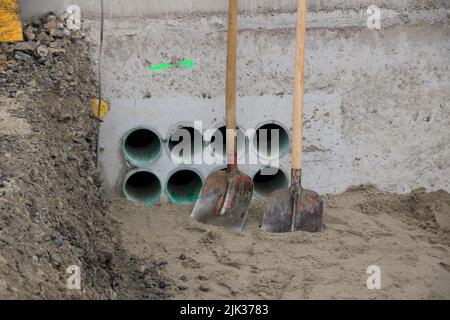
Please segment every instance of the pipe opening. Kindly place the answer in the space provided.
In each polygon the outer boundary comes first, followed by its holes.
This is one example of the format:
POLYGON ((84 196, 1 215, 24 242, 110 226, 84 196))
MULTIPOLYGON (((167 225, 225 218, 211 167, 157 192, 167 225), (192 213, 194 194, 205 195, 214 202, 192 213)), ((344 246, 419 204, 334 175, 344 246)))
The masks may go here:
POLYGON ((138 165, 142 165, 150 163, 158 159, 160 155, 162 150, 162 146, 161 141, 158 135, 152 130, 143 128, 139 128, 134 130, 127 135, 124 142, 123 149, 124 154, 125 158, 133 164, 138 165))
POLYGON ((167 181, 167 193, 169 198, 173 203, 181 205, 184 204, 192 204, 196 202, 200 193, 203 183, 203 182, 199 174, 194 171, 188 169, 185 169, 174 172, 167 181))
POLYGON ((134 202, 149 205, 156 203, 160 198, 162 191, 161 183, 157 176, 150 172, 146 171, 137 171, 129 176, 125 181, 123 189, 125 195, 127 199, 134 202))
POLYGON ((269 123, 261 126, 256 130, 256 133, 253 139, 253 145, 257 152, 260 157, 267 159, 276 159, 281 157, 285 155, 289 150, 290 138, 288 133, 285 128, 278 124, 274 123, 269 123))
MULTIPOLYGON (((226 126, 221 126, 214 132, 211 138, 211 144, 210 144, 213 148, 213 155, 219 159, 226 163, 227 159, 226 154, 226 147, 227 139, 226 130, 226 126)), ((238 158, 245 156, 245 142, 246 138, 244 132, 239 128, 237 128, 237 152, 238 158)))
POLYGON ((281 189, 288 188, 289 181, 286 175, 282 170, 274 168, 263 168, 256 173, 253 178, 254 186, 254 194, 259 197, 265 197, 269 195, 276 190, 281 189))
POLYGON ((182 126, 175 130, 170 136, 168 144, 168 148, 170 152, 171 158, 176 163, 188 164, 201 163, 203 150, 203 140, 202 133, 196 129, 192 127, 186 126, 182 126))

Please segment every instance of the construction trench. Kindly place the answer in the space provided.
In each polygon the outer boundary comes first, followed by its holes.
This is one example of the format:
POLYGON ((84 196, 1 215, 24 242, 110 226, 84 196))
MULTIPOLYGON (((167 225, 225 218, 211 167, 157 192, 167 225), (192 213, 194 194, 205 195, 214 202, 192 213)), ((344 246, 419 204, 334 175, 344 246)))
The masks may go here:
POLYGON ((28 0, 19 1, 25 41, 0 44, 0 298, 150 299, 450 299, 450 51, 449 2, 436 0, 379 1, 382 28, 373 30, 367 26, 369 1, 310 1, 306 48, 304 138, 304 185, 325 196, 325 217, 323 233, 269 234, 260 229, 266 197, 274 191, 290 186, 294 73, 296 1, 241 1, 238 38, 238 152, 241 170, 252 178, 254 185, 252 204, 242 234, 234 234, 222 228, 200 224, 189 217, 208 174, 226 168, 225 109, 225 78, 227 26, 226 1, 125 1, 106 4, 101 62, 102 96, 110 108, 102 122, 97 121, 91 112, 91 99, 98 98, 98 76, 100 21, 98 1, 46 1, 45 5, 28 0), (64 12, 72 4, 80 7, 83 21, 81 31, 69 30, 64 12), (381 290, 368 290, 366 283, 368 266, 378 265, 383 273, 381 290), (81 266, 81 290, 67 289, 68 266, 81 266), (182 138, 187 136, 195 147, 175 153, 182 138), (152 66, 170 63, 168 70, 153 70, 152 66), (280 141, 277 154, 270 149, 272 140, 280 141), (279 136, 269 136, 274 128, 279 136))

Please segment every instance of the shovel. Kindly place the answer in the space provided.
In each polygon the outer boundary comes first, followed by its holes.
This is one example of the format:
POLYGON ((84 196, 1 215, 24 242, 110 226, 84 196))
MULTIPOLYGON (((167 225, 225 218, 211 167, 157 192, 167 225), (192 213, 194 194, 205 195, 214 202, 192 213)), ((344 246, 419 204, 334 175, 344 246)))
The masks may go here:
POLYGON ((303 189, 301 184, 302 174, 303 121, 304 85, 304 66, 306 23, 307 0, 298 0, 297 36, 296 55, 295 93, 294 100, 293 129, 292 163, 291 178, 291 185, 290 189, 282 189, 274 192, 267 198, 267 205, 264 215, 262 225, 263 230, 276 233, 302 231, 315 232, 321 232, 323 228, 323 202, 320 196, 314 191, 303 189))
POLYGON ((207 177, 191 215, 192 218, 200 222, 207 224, 224 227, 231 231, 237 232, 241 232, 247 215, 248 209, 253 192, 253 182, 251 178, 238 171, 237 162, 237 144, 236 121, 236 71, 237 49, 237 28, 238 0, 229 0, 228 52, 227 57, 226 103, 226 129, 227 167, 227 171, 220 171, 212 173, 207 177))

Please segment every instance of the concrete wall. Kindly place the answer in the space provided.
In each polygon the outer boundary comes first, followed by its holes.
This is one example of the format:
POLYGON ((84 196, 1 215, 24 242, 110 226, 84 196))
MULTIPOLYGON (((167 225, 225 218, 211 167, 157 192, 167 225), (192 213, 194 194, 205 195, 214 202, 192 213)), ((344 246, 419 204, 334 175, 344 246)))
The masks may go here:
MULTIPOLYGON (((450 190, 450 37, 448 1, 376 1, 382 7, 382 30, 369 30, 366 25, 367 17, 359 8, 371 5, 372 1, 310 1, 306 62, 304 185, 321 193, 338 193, 355 184, 373 183, 388 191, 406 192, 418 187, 450 190)), ((110 102, 111 110, 102 126, 100 134, 100 162, 106 188, 112 196, 122 196, 123 179, 137 168, 124 160, 121 148, 124 134, 135 127, 150 127, 159 134, 164 145, 161 156, 156 162, 140 167, 156 174, 163 184, 162 200, 166 199, 165 183, 177 169, 189 167, 204 177, 220 166, 214 165, 179 166, 171 161, 167 147, 169 134, 179 125, 193 124, 194 120, 202 120, 204 129, 225 124, 224 101, 226 50, 226 16, 220 12, 226 8, 226 1, 150 1, 115 1, 108 1, 102 73, 105 98, 110 102), (161 72, 150 72, 148 66, 190 58, 196 62, 192 70, 179 68, 161 72), (167 13, 188 14, 175 19, 167 18, 167 13), (154 19, 110 19, 120 17, 148 17, 154 19)), ((274 11, 273 1, 257 1, 256 9, 244 10, 250 2, 241 1, 243 11, 239 18, 238 76, 238 123, 244 129, 255 128, 268 121, 276 121, 289 131, 291 127, 295 33, 294 1, 279 2, 283 12, 254 14, 259 12, 274 11)), ((52 8, 59 12, 72 3, 81 3, 84 17, 97 17, 97 1, 22 1, 23 15, 29 17, 52 8)), ((99 21, 86 19, 92 41, 98 43, 99 21)), ((289 178, 290 155, 280 158, 281 168, 289 178)), ((263 164, 241 166, 244 172, 253 176, 263 164)))
MULTIPOLYGON (((354 184, 373 183, 386 190, 404 192, 419 187, 450 190, 450 69, 450 33, 447 10, 418 11, 405 18, 400 12, 385 10, 382 30, 368 30, 364 16, 331 12, 310 13, 306 62, 305 149, 305 185, 322 193, 339 192, 354 184)), ((124 177, 133 168, 122 159, 120 140, 131 127, 150 126, 158 132, 166 145, 168 135, 177 125, 202 120, 205 129, 224 123, 224 100, 226 49, 226 15, 169 20, 107 20, 104 59, 104 89, 112 107, 101 129, 101 162, 107 188, 113 195, 120 195, 124 177), (149 72, 149 66, 174 59, 193 59, 197 62, 193 69, 176 69, 165 72, 149 72)), ((238 72, 238 123, 244 129, 254 128, 266 121, 277 121, 287 128, 291 129, 295 14, 285 14, 240 17, 238 72)), ((146 168, 156 173, 164 184, 178 166, 171 162, 165 148, 160 159, 146 168)), ((190 166, 204 177, 218 166, 190 166)), ((281 157, 281 168, 289 176, 290 159, 289 155, 281 157)), ((244 172, 253 176, 263 165, 241 166, 244 172)), ((96 39, 98 24, 93 21, 91 38, 96 39)))
MULTIPOLYGON (((105 13, 108 18, 115 17, 158 17, 170 14, 181 14, 192 15, 200 13, 205 13, 222 12, 227 10, 227 0, 104 0, 105 6, 105 13)), ((450 8, 450 2, 447 0, 334 0, 309 0, 309 7, 311 11, 330 11, 343 9, 358 10, 374 4, 384 8, 396 10, 413 10, 439 8, 450 8)), ((28 18, 50 11, 61 13, 70 5, 74 4, 79 5, 85 18, 99 17, 100 8, 100 0, 20 0, 23 17, 28 18)), ((241 12, 252 14, 270 11, 290 12, 296 9, 296 0, 240 0, 240 6, 241 12)))

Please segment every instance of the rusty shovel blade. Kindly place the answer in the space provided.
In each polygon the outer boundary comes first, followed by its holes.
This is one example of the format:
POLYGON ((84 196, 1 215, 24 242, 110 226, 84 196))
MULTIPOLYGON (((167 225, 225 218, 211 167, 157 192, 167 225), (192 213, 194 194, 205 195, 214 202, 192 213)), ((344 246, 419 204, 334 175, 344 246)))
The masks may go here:
POLYGON ((231 172, 223 171, 215 172, 209 175, 206 179, 203 187, 191 215, 192 218, 202 223, 223 227, 234 232, 241 232, 246 219, 253 191, 253 180, 249 177, 236 170, 231 172))
POLYGON ((309 190, 303 189, 296 194, 292 194, 290 189, 282 189, 274 192, 266 199, 267 203, 261 228, 265 231, 275 233, 281 233, 295 231, 320 232, 323 230, 323 200, 316 192, 309 190))

